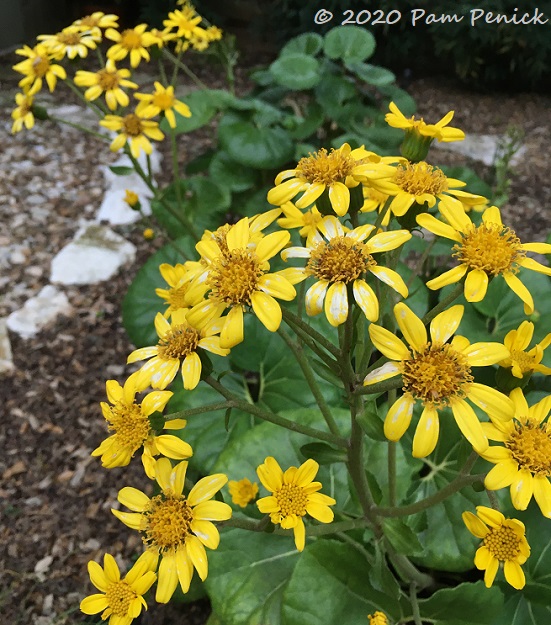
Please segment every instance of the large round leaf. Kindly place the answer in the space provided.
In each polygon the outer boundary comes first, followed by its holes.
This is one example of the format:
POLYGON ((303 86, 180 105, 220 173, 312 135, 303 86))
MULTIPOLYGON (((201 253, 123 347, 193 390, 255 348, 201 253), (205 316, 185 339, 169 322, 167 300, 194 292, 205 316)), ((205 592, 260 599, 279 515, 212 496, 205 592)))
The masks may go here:
POLYGON ((312 55, 316 55, 320 51, 323 46, 323 39, 321 35, 311 32, 307 32, 292 39, 281 49, 280 56, 296 53, 300 53, 312 55))
POLYGON ((245 121, 236 121, 236 122, 220 125, 218 130, 219 140, 222 147, 234 160, 243 165, 259 169, 274 169, 284 164, 293 157, 293 143, 287 132, 279 127, 257 127, 253 123, 245 121))
MULTIPOLYGON (((189 106, 191 113, 191 117, 185 117, 176 113, 176 133, 186 133, 197 129, 207 124, 214 116, 218 110, 224 109, 233 100, 233 96, 228 92, 221 90, 207 90, 194 91, 180 99, 189 106)), ((169 132, 169 127, 167 121, 163 120, 161 127, 165 132, 169 132)))
POLYGON ((374 53, 376 45, 374 36, 368 31, 363 28, 356 26, 340 26, 334 28, 325 35, 324 44, 324 51, 327 56, 332 59, 340 59, 344 61, 354 61, 361 62, 368 58, 374 53))
POLYGON ((395 75, 390 71, 382 67, 377 66, 365 63, 347 63, 346 67, 362 80, 372 85, 379 86, 388 85, 394 83, 396 79, 395 75))
POLYGON ((225 187, 233 192, 240 192, 248 189, 255 185, 257 175, 256 172, 232 159, 229 155, 222 151, 220 151, 215 154, 210 163, 209 168, 209 175, 215 180, 218 185, 225 187))
POLYGON ((319 63, 314 57, 301 53, 289 53, 279 58, 271 64, 270 70, 277 83, 294 90, 303 90, 312 88, 320 82, 321 78, 320 67, 319 63))

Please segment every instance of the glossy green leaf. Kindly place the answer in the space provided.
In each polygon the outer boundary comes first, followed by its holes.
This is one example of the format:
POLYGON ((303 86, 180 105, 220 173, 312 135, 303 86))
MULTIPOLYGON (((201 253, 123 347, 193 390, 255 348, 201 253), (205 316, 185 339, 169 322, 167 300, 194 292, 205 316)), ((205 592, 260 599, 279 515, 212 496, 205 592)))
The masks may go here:
POLYGON ((305 459, 311 458, 321 465, 337 463, 338 462, 346 462, 347 458, 346 451, 334 447, 325 442, 316 442, 304 445, 300 448, 300 452, 305 459))
POLYGON ((304 140, 313 135, 323 122, 325 117, 321 106, 315 102, 311 102, 305 110, 305 118, 296 118, 296 124, 289 131, 290 135, 295 139, 300 140, 304 140))
MULTIPOLYGON (((230 104, 233 98, 229 92, 222 90, 214 90, 206 89, 194 91, 180 98, 191 110, 191 117, 185 117, 175 112, 176 120, 176 127, 175 132, 178 134, 190 132, 199 128, 209 123, 216 113, 230 104)), ((170 129, 165 119, 161 124, 161 129, 165 132, 169 132, 170 129)))
POLYGON ((309 33, 304 33, 292 39, 284 45, 280 52, 280 56, 297 53, 301 53, 314 56, 323 48, 323 37, 316 33, 308 32, 309 33))
POLYGON ((422 552, 423 548, 418 539, 415 532, 400 518, 387 518, 383 520, 383 528, 385 536, 394 549, 399 553, 406 555, 413 555, 422 552))
POLYGON ((270 71, 277 83, 290 89, 297 90, 304 90, 312 88, 319 83, 321 79, 320 66, 319 62, 313 57, 307 54, 296 52, 286 54, 280 57, 270 65, 270 71))
POLYGON ((416 111, 417 107, 413 98, 404 90, 395 85, 383 85, 379 87, 379 91, 386 96, 389 102, 394 100, 394 102, 405 116, 412 116, 416 111))
POLYGON ((135 172, 134 168, 133 167, 125 166, 109 166, 109 168, 115 175, 120 176, 124 176, 129 175, 135 172))
POLYGON ((343 61, 360 62, 366 60, 374 53, 376 45, 374 36, 370 32, 363 28, 349 25, 335 27, 326 34, 324 40, 324 51, 327 56, 332 59, 342 59, 343 61))
POLYGON ((218 151, 209 163, 209 173, 211 177, 219 185, 227 188, 234 192, 240 192, 250 188, 255 184, 257 177, 255 171, 241 164, 234 161, 229 155, 222 151, 218 151))
POLYGON ((365 63, 347 63, 346 67, 362 80, 372 85, 379 86, 389 85, 395 82, 396 78, 392 72, 382 67, 377 66, 365 63))

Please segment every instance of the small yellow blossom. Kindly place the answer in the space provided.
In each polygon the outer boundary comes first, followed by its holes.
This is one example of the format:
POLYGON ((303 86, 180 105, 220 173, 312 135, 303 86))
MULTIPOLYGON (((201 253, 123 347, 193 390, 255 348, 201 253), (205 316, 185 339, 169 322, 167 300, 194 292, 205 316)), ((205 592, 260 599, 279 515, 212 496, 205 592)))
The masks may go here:
POLYGON ((483 541, 481 545, 476 552, 474 562, 477 569, 485 571, 484 580, 486 587, 491 587, 499 567, 502 563, 506 581, 518 591, 525 586, 525 576, 521 567, 526 561, 530 554, 530 548, 525 536, 525 525, 518 519, 506 519, 501 512, 484 506, 477 506, 477 515, 467 511, 462 514, 463 521, 472 534, 483 541))
POLYGON ((108 59, 105 67, 96 72, 92 72, 81 70, 76 71, 74 80, 76 85, 80 87, 88 87, 84 94, 85 98, 89 101, 93 101, 99 97, 104 93, 106 102, 109 109, 114 111, 118 105, 125 107, 129 105, 129 96, 123 91, 122 87, 136 89, 139 85, 127 79, 132 75, 128 69, 117 69, 115 63, 112 59, 108 59))
POLYGON ((150 61, 150 55, 147 48, 153 45, 157 44, 157 37, 146 31, 147 24, 141 24, 132 29, 127 29, 121 32, 109 27, 105 33, 105 37, 116 43, 107 50, 107 57, 116 61, 124 59, 130 54, 130 63, 133 68, 137 67, 142 59, 150 61))
POLYGON ((520 379, 525 375, 535 372, 539 372, 547 375, 551 375, 551 368, 541 364, 545 349, 551 344, 551 333, 547 334, 545 338, 534 346, 531 350, 527 351, 526 350, 532 339, 534 330, 534 323, 524 320, 516 330, 512 330, 505 336, 504 345, 509 349, 511 356, 497 364, 504 368, 511 368, 513 376, 520 379))
POLYGON ((176 118, 174 112, 175 111, 182 116, 187 117, 191 117, 191 112, 188 106, 184 103, 176 99, 174 92, 174 88, 172 85, 165 88, 161 83, 154 81, 155 90, 153 94, 147 94, 137 93, 133 95, 140 100, 135 112, 142 117, 147 118, 151 118, 163 113, 172 129, 176 128, 176 118))
POLYGON ((164 313, 165 318, 170 318, 173 312, 179 309, 185 309, 190 308, 201 301, 201 298, 192 299, 189 293, 190 285, 193 274, 190 274, 189 268, 193 263, 188 261, 184 264, 177 264, 173 266, 167 263, 161 264, 159 268, 161 275, 168 285, 168 288, 155 288, 155 294, 165 300, 165 303, 168 307, 164 313))
POLYGON ((142 234, 145 240, 152 240, 155 236, 155 232, 154 230, 150 228, 145 228, 142 234))
POLYGON ((102 29, 113 28, 118 28, 118 16, 114 14, 107 14, 99 11, 92 14, 76 20, 72 23, 82 30, 89 31, 101 41, 102 29))
POLYGON ((16 94, 15 99, 17 106, 12 112, 11 116, 14 121, 12 128, 12 133, 14 134, 20 132, 24 126, 28 129, 34 128, 35 120, 32 108, 34 100, 34 95, 38 90, 35 85, 31 90, 16 94))
POLYGON ((65 28, 60 32, 54 35, 38 35, 37 40, 42 41, 55 59, 60 60, 66 57, 74 60, 77 56, 81 58, 87 57, 89 50, 93 50, 97 48, 97 43, 101 38, 91 31, 84 31, 79 27, 74 25, 65 28))
POLYGON ((130 150, 133 157, 137 159, 142 151, 150 155, 154 149, 149 140, 150 139, 158 141, 163 139, 164 135, 159 128, 157 122, 145 119, 136 113, 131 113, 123 117, 115 115, 106 115, 99 123, 104 127, 119 133, 111 143, 110 148, 113 151, 117 151, 123 148, 127 142, 130 144, 130 150))
POLYGON ((261 513, 270 514, 272 523, 281 525, 282 529, 293 529, 296 548, 300 551, 304 550, 306 533, 303 517, 308 514, 322 523, 332 523, 334 516, 333 511, 328 507, 337 504, 334 498, 318 492, 322 487, 322 483, 313 481, 319 469, 319 464, 311 459, 306 460, 300 467, 289 467, 284 473, 275 458, 267 457, 257 470, 258 477, 265 488, 270 491, 272 495, 259 499, 256 503, 261 513))
POLYGON ((388 619, 384 613, 379 611, 377 611, 372 614, 368 615, 369 625, 388 625, 389 623, 388 619))
POLYGON ((50 92, 54 91, 58 78, 62 80, 66 79, 66 71, 62 66, 51 62, 53 57, 47 47, 43 44, 37 44, 33 49, 26 45, 23 48, 16 50, 16 54, 28 57, 27 59, 13 66, 14 70, 26 76, 19 82, 19 86, 35 93, 41 89, 43 80, 44 79, 48 85, 50 92))
POLYGON ((243 508, 256 498, 259 490, 257 482, 252 482, 247 478, 243 478, 242 480, 236 481, 229 481, 228 486, 233 503, 243 508))
POLYGON ((126 189, 125 191, 125 195, 124 200, 127 205, 132 208, 137 208, 139 203, 139 196, 134 191, 126 189))
POLYGON ((413 132, 425 137, 436 139, 440 142, 447 142, 460 141, 465 138, 465 133, 460 129, 448 126, 449 122, 453 119, 454 111, 450 111, 439 121, 435 124, 426 124, 422 118, 416 120, 414 116, 408 119, 403 115, 394 102, 391 102, 389 106, 390 112, 386 114, 385 120, 391 127, 403 129, 407 132, 413 132))

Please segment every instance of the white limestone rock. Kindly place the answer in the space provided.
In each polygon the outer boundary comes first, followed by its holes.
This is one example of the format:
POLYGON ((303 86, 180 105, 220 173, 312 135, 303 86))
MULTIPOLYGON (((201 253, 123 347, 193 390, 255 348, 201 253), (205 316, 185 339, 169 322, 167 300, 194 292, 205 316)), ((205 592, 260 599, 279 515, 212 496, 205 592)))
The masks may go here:
MULTIPOLYGON (((434 148, 455 152, 468 157, 474 160, 481 162, 485 165, 490 166, 494 165, 497 152, 503 137, 494 135, 474 134, 470 134, 462 141, 443 143, 434 142, 432 146, 434 148)), ((512 159, 510 164, 514 165, 519 162, 526 150, 526 146, 521 146, 512 159)))
POLYGON ((7 331, 7 320, 3 317, 0 321, 0 375, 13 371, 14 367, 10 342, 7 331))
POLYGON ((67 316, 71 314, 72 308, 65 294, 51 285, 47 285, 34 297, 28 300, 21 309, 11 313, 7 319, 7 327, 13 332, 26 339, 35 337, 40 331, 48 326, 56 320, 58 316, 63 315, 67 316))
POLYGON ((124 264, 133 262, 136 252, 135 246, 107 227, 94 223, 89 223, 82 226, 77 232, 73 241, 64 247, 52 260, 50 281, 54 283, 69 284, 93 284, 111 279, 124 264))

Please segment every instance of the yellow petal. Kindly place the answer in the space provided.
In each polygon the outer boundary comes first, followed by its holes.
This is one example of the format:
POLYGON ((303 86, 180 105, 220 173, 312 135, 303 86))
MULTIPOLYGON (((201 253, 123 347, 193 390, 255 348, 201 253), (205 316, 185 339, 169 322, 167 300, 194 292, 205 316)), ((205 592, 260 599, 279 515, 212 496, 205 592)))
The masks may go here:
POLYGON ((397 291, 402 297, 406 298, 408 295, 408 289, 402 277, 395 271, 387 267, 379 266, 374 266, 369 269, 370 272, 374 274, 377 278, 397 291))
MULTIPOLYGON (((474 563, 477 569, 481 570, 485 570, 490 564, 493 557, 494 557, 487 547, 481 546, 475 553, 474 563)), ((478 517, 474 517, 475 519, 478 517)))
POLYGON ((92 583, 99 591, 105 592, 109 585, 109 581, 106 576, 104 571, 98 563, 94 561, 89 561, 87 566, 89 575, 92 583))
POLYGON ((460 324, 464 311, 464 306, 460 305, 455 305, 439 314, 434 318, 430 325, 430 331, 432 342, 446 343, 451 336, 455 333, 460 324))
POLYGON ((372 322, 377 322, 379 315, 379 304, 375 293, 371 287, 362 279, 356 279, 353 284, 353 290, 354 298, 362 310, 367 319, 372 322))
POLYGON ((406 393, 395 401, 389 410, 385 418, 384 425, 384 433, 387 438, 392 441, 398 441, 403 435, 409 426, 412 416, 414 401, 410 393, 406 393))
POLYGON ((551 485, 548 480, 547 476, 534 476, 533 484, 534 490, 534 497, 543 515, 548 518, 551 518, 551 485))
POLYGON ((413 312, 408 306, 403 303, 397 303, 394 308, 394 314, 404 337, 410 345, 419 353, 427 345, 427 333, 423 322, 413 312))
POLYGON ((515 409, 513 402, 506 396, 493 388, 477 383, 471 383, 468 398, 480 408, 486 412, 490 417, 506 421, 513 418, 515 409))
POLYGON ((175 554, 168 553, 163 555, 159 568, 156 594, 155 598, 158 603, 168 603, 175 591, 178 584, 178 575, 176 563, 176 558, 175 554))
POLYGON ((271 332, 276 332, 280 326, 282 318, 282 313, 281 308, 277 301, 270 295, 261 291, 254 291, 250 297, 253 310, 256 315, 263 325, 271 332))
POLYGON ((244 331, 243 310, 241 306, 237 305, 232 308, 226 317, 224 325, 220 335, 220 346, 223 348, 231 348, 243 341, 244 335, 244 331))
POLYGON ((399 339, 387 329, 372 323, 369 327, 369 331, 370 337, 373 343, 378 350, 389 359, 398 361, 410 359, 411 355, 408 349, 400 339, 399 339))
POLYGON ((397 375, 401 371, 400 366, 393 362, 387 362, 387 363, 367 374, 368 375, 364 378, 363 385, 368 385, 372 384, 388 379, 397 375))
POLYGON ((223 521, 232 517, 232 509, 228 504, 218 501, 207 500, 201 502, 194 507, 194 518, 199 520, 214 521, 223 521))
POLYGON ((261 239, 257 245, 256 250, 256 255, 261 263, 273 257, 286 246, 290 239, 290 234, 286 230, 269 234, 261 239))
POLYGON ((205 548, 199 539, 193 535, 189 535, 186 539, 186 547, 188 555, 190 558, 202 581, 204 581, 208 574, 208 562, 205 548))
POLYGON ((268 192, 267 199, 270 204, 280 206, 293 199, 297 194, 309 185, 303 181, 296 178, 291 178, 273 188, 268 192))
POLYGON ((458 232, 451 226, 437 219, 428 213, 422 213, 416 217, 416 220, 419 225, 429 231, 437 235, 461 243, 462 238, 458 232))
POLYGON ((438 440, 439 432, 439 418, 437 410, 432 405, 426 405, 422 413, 414 435, 412 456, 418 458, 423 458, 429 455, 435 448, 438 440))
POLYGON ((289 301, 293 300, 296 295, 296 291, 292 284, 281 274, 272 273, 263 275, 258 281, 258 288, 270 296, 289 301))
POLYGON ((329 288, 326 295, 324 308, 327 319, 332 326, 336 327, 344 323, 348 316, 349 307, 348 303, 347 286, 342 282, 334 282, 329 288))
POLYGON ((111 512, 120 520, 126 525, 132 529, 139 530, 142 528, 142 514, 136 513, 132 513, 122 512, 115 509, 111 509, 111 512))
POLYGON ((426 285, 430 290, 437 290, 461 280, 469 268, 465 264, 461 264, 443 273, 437 277, 427 282, 426 285))
POLYGON ((504 272, 503 276, 507 284, 513 291, 524 303, 524 308, 525 314, 533 314, 534 310, 534 304, 532 296, 524 284, 520 280, 518 277, 511 272, 504 272))
MULTIPOLYGON (((324 183, 319 182, 315 182, 308 185, 302 196, 295 202, 296 207, 300 209, 306 208, 312 204, 322 195, 325 190, 326 186, 324 183)), ((291 197, 288 198, 290 201, 291 197)))
POLYGON ((476 537, 482 539, 487 535, 489 531, 487 527, 476 515, 468 511, 462 513, 462 518, 468 530, 476 537))
POLYGON ((372 237, 366 244, 369 252, 372 253, 388 251, 395 249, 410 239, 412 235, 408 230, 396 230, 394 231, 381 232, 372 237))
POLYGON ((283 483, 283 472, 279 464, 274 458, 270 456, 265 459, 264 463, 257 468, 257 473, 260 480, 264 487, 270 492, 274 492, 280 489, 283 483))
POLYGON ((119 491, 117 499, 124 506, 135 512, 142 512, 149 506, 150 498, 140 490, 132 487, 124 487, 119 491))
POLYGON ((477 506, 476 508, 478 517, 487 525, 493 528, 497 528, 503 525, 505 521, 505 518, 503 514, 497 510, 484 506, 477 506))
POLYGON ((226 475, 222 474, 213 474, 199 480, 191 490, 188 496, 188 502, 190 506, 195 506, 200 503, 209 499, 227 483, 228 479, 226 475))
POLYGON ((107 599, 105 594, 93 594, 83 599, 80 604, 80 609, 84 614, 91 615, 96 614, 104 610, 109 607, 109 603, 107 599))
POLYGON ((462 351, 467 358, 470 366, 487 366, 496 364, 510 355, 508 349, 503 345, 499 343, 487 342, 479 342, 471 345, 462 351))
POLYGON ((508 560, 504 564, 504 573, 506 581, 513 587, 518 590, 521 590, 525 585, 525 576, 523 571, 520 565, 516 561, 508 560))
POLYGON ((464 290, 465 299, 470 302, 478 302, 482 300, 486 294, 489 282, 487 273, 478 269, 476 269, 469 272, 465 281, 464 290))
POLYGON ((487 588, 491 587, 496 576, 499 565, 499 561, 494 557, 493 557, 488 566, 485 572, 484 577, 484 582, 487 588))
POLYGON ((481 425, 472 408, 462 399, 457 399, 451 403, 452 411, 457 424, 462 433, 469 442, 478 453, 484 452, 488 446, 488 440, 482 429, 481 425))
POLYGON ((188 390, 192 390, 197 387, 198 383, 199 383, 202 369, 201 361, 199 355, 195 352, 190 352, 185 358, 182 364, 181 370, 184 389, 188 390))
MULTIPOLYGON (((115 380, 107 380, 106 383, 106 392, 108 400, 111 404, 115 404, 123 399, 123 389, 119 383, 115 380)), ((147 349, 154 349, 156 354, 156 348, 144 348, 147 349)))
POLYGON ((534 488, 532 473, 525 469, 521 469, 517 473, 513 482, 511 483, 510 490, 511 499, 514 507, 519 510, 526 510, 533 494, 534 488))
POLYGON ((215 549, 219 546, 220 537, 219 533, 215 525, 209 521, 194 519, 191 524, 191 530, 197 537, 201 541, 203 545, 210 549, 215 549))
POLYGON ((304 523, 302 519, 303 518, 299 518, 297 524, 293 527, 294 534, 295 546, 299 552, 303 551, 305 544, 305 539, 306 535, 304 523))
POLYGON ((320 313, 323 309, 323 303, 329 284, 330 283, 324 280, 320 280, 312 285, 305 294, 305 301, 306 311, 309 316, 314 316, 320 313))
POLYGON ((162 412, 165 408, 173 393, 169 391, 154 391, 145 396, 141 403, 142 412, 145 416, 149 416, 157 411, 162 412))
POLYGON ((193 565, 184 546, 177 549, 175 558, 176 560, 176 569, 179 583, 183 592, 187 593, 189 589, 193 574, 193 565))
POLYGON ((231 227, 227 234, 226 239, 229 250, 232 251, 236 249, 245 249, 249 242, 249 221, 247 217, 245 217, 231 227))
POLYGON ((294 482, 297 486, 301 487, 306 486, 311 483, 314 479, 319 469, 319 464, 312 459, 308 459, 299 467, 296 473, 294 478, 294 482))
POLYGON ((307 513, 315 519, 323 523, 331 523, 334 518, 334 514, 331 508, 327 506, 314 503, 308 503, 306 507, 307 513))
POLYGON ((342 217, 347 213, 350 203, 350 192, 347 186, 340 182, 335 182, 329 186, 329 191, 328 193, 330 202, 336 214, 342 217))
POLYGON ((193 455, 192 447, 188 443, 173 435, 161 435, 156 437, 155 438, 155 443, 160 453, 169 458, 179 460, 187 459, 193 455))

